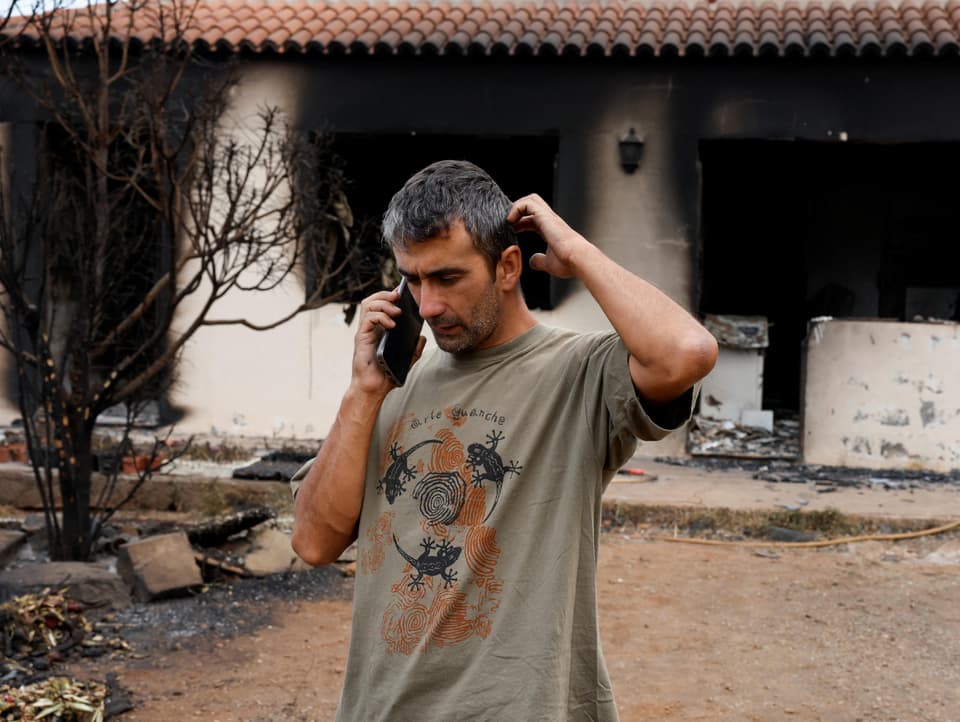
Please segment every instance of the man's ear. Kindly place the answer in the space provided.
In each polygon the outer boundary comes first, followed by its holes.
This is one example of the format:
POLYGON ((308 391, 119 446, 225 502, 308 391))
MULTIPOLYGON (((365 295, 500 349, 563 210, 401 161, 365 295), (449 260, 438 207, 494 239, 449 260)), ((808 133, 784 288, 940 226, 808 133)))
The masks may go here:
POLYGON ((519 282, 522 271, 523 264, 521 251, 518 245, 511 245, 502 252, 500 259, 497 265, 497 280, 501 287, 505 291, 510 291, 514 289, 519 282))

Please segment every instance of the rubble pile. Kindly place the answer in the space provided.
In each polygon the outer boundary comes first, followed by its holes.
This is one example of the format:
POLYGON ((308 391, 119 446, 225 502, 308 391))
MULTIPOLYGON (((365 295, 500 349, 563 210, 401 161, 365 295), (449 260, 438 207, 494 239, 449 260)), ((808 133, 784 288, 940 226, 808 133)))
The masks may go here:
POLYGON ((111 651, 130 649, 122 639, 105 637, 82 613, 82 605, 67 597, 67 588, 54 592, 48 589, 40 593, 18 596, 0 606, 0 626, 3 636, 3 674, 0 681, 7 681, 28 668, 43 672, 55 663, 65 660, 70 653, 76 652, 84 656, 99 656, 111 651))
POLYGON ((41 522, 29 516, 15 524, 17 547, 0 566, 0 602, 0 636, 0 721, 45 719, 54 722, 103 722, 135 706, 110 678, 96 683, 67 677, 58 667, 80 657, 103 657, 112 667, 114 658, 140 659, 127 642, 109 633, 121 630, 133 645, 150 644, 159 629, 181 628, 180 637, 265 623, 271 607, 265 594, 279 593, 269 599, 288 598, 285 588, 292 585, 300 594, 316 585, 326 596, 346 574, 344 566, 309 571, 291 549, 289 528, 293 519, 277 519, 274 509, 257 506, 194 522, 147 519, 128 520, 104 527, 104 536, 118 543, 96 545, 96 558, 90 562, 46 561, 46 540, 41 522), (259 614, 237 619, 232 613, 236 606, 235 596, 256 595, 265 597, 259 614), (177 598, 195 598, 194 612, 185 616, 177 598), (141 623, 152 615, 161 615, 161 623, 141 623))
POLYGON ((655 461, 671 465, 703 468, 709 470, 736 470, 751 473, 752 479, 780 483, 802 484, 813 483, 821 494, 843 487, 860 488, 881 488, 891 490, 919 488, 928 484, 943 484, 960 486, 960 472, 946 473, 918 470, 884 470, 850 467, 842 467, 805 464, 790 460, 716 456, 718 457, 692 457, 688 458, 656 457, 655 461))
POLYGON ((0 686, 0 720, 30 722, 43 719, 58 722, 102 722, 105 718, 105 705, 108 692, 106 686, 93 682, 84 682, 62 677, 52 677, 42 681, 18 687, 7 685, 0 686))
POLYGON ((259 460, 246 466, 234 470, 232 474, 233 478, 243 479, 289 481, 302 465, 316 456, 316 451, 303 451, 281 450, 262 455, 259 460))
POLYGON ((892 490, 918 488, 925 484, 960 484, 960 471, 949 474, 917 470, 883 470, 859 468, 796 464, 782 467, 773 466, 761 467, 753 474, 753 478, 766 481, 785 483, 802 483, 815 482, 816 486, 837 487, 852 487, 859 488, 874 487, 892 490))
POLYGON ((54 720, 58 722, 103 722, 108 688, 95 682, 82 682, 64 677, 52 677, 41 682, 15 687, 0 685, 0 720, 7 722, 18 720, 25 722, 44 719, 54 720))
POLYGON ((794 460, 800 457, 799 423, 796 419, 786 418, 775 419, 772 432, 760 427, 751 427, 728 420, 713 419, 696 414, 691 421, 688 437, 688 451, 695 456, 724 456, 748 459, 779 459, 794 460))
POLYGON ((91 623, 83 615, 83 605, 68 597, 68 588, 55 591, 46 589, 39 593, 18 596, 0 605, 0 632, 2 636, 2 660, 0 664, 0 721, 53 719, 58 722, 101 722, 109 717, 104 710, 110 692, 105 685, 61 676, 49 676, 54 665, 65 661, 73 654, 88 657, 100 656, 108 653, 123 654, 130 648, 122 639, 105 635, 98 624, 91 623))

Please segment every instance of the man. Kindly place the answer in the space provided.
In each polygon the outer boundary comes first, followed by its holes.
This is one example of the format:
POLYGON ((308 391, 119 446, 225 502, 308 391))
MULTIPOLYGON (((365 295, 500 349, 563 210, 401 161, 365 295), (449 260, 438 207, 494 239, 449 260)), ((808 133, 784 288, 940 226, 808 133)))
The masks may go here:
POLYGON ((636 438, 659 439, 686 421, 692 408, 695 386, 714 365, 718 346, 709 332, 667 296, 607 258, 533 194, 512 204, 488 175, 470 163, 443 161, 421 170, 394 196, 384 218, 383 233, 438 345, 421 359, 423 337, 405 386, 396 390, 374 361, 376 341, 399 313, 396 291, 377 292, 361 303, 350 384, 334 424, 315 461, 295 477, 294 549, 309 564, 331 563, 356 538, 358 549, 352 636, 338 720, 378 720, 616 720, 617 714, 599 643, 595 584, 602 492, 620 465, 634 453, 636 438), (582 281, 616 331, 578 334, 538 324, 520 294, 521 254, 514 233, 528 230, 541 234, 548 250, 531 258, 532 269, 582 281))

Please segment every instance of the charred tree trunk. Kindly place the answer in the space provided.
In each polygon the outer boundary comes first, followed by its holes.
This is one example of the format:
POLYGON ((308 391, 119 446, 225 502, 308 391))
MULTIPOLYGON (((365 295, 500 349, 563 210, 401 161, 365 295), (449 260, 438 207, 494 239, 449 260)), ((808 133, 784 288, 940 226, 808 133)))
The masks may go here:
POLYGON ((92 428, 80 428, 77 434, 70 439, 70 449, 73 453, 70 457, 60 449, 57 450, 57 462, 62 503, 62 525, 59 550, 51 544, 52 556, 60 560, 85 560, 89 558, 92 547, 94 526, 91 503, 92 449, 92 428))

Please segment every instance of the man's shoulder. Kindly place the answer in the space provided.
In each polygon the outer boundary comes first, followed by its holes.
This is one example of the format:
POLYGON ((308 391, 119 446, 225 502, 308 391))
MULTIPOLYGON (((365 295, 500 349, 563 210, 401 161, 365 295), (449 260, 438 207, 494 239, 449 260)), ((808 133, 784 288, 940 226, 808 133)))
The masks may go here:
POLYGON ((576 330, 568 328, 547 326, 545 330, 544 340, 555 346, 567 346, 573 349, 596 348, 618 340, 618 336, 614 330, 610 329, 588 330, 576 330))
POLYGON ((606 329, 585 331, 540 323, 523 336, 516 339, 494 355, 469 355, 456 359, 438 347, 428 347, 411 371, 411 379, 415 380, 415 385, 421 387, 425 383, 429 384, 451 375, 460 378, 482 369, 486 372, 493 366, 503 364, 505 369, 521 358, 533 359, 543 357, 555 359, 559 357, 583 358, 617 343, 619 338, 614 330, 606 329))

